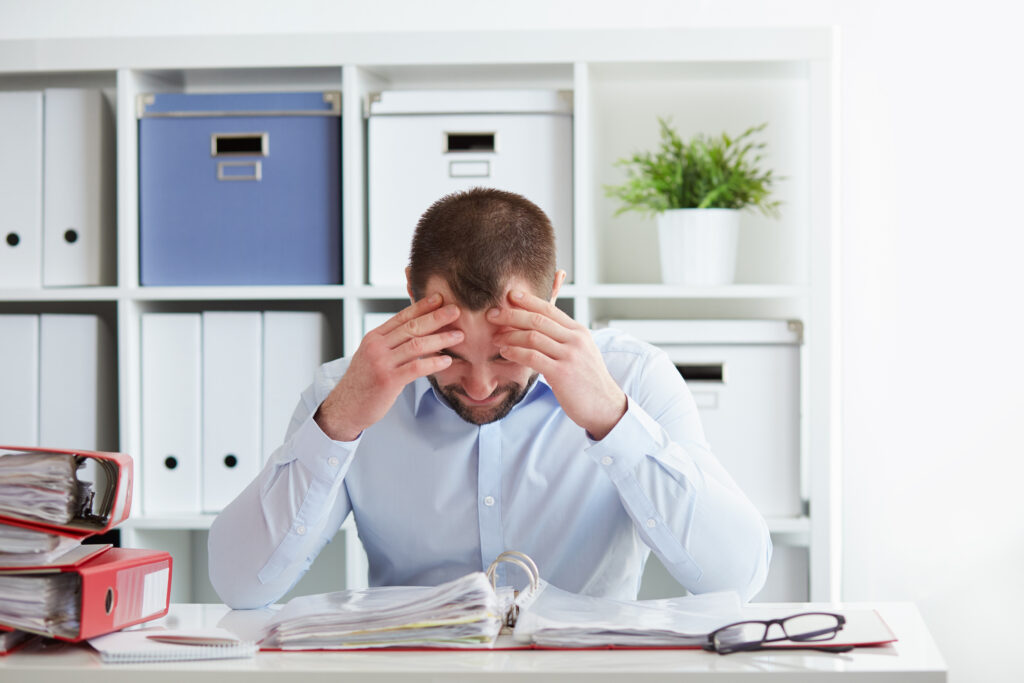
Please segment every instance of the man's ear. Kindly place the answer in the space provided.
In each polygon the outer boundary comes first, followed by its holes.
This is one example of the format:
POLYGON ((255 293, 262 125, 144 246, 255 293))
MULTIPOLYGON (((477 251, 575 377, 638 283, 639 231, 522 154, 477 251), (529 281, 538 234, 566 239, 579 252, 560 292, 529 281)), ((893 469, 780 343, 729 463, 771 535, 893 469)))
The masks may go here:
POLYGON ((558 270, 555 275, 550 300, 552 304, 556 301, 559 291, 567 276, 566 270, 558 270))
POLYGON ((411 271, 411 266, 407 266, 405 269, 405 274, 407 285, 407 292, 410 299, 411 303, 415 303, 415 298, 413 294, 411 283, 410 275, 411 271))

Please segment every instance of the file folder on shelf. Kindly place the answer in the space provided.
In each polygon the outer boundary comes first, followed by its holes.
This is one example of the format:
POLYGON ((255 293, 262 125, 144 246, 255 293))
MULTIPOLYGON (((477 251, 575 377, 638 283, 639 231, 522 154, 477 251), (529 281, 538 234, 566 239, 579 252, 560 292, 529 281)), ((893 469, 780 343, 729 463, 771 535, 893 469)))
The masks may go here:
POLYGON ((91 473, 96 476, 92 481, 94 495, 91 508, 88 513, 77 516, 65 523, 41 521, 19 514, 0 515, 0 522, 11 523, 26 522, 37 528, 54 530, 83 537, 106 532, 129 517, 132 499, 133 463, 131 456, 122 453, 79 450, 36 448, 0 445, 0 454, 11 453, 45 454, 52 453, 71 455, 80 463, 91 462, 95 465, 91 473))
POLYGON ((44 92, 43 237, 43 262, 42 277, 44 286, 106 285, 114 283, 114 143, 113 118, 100 89, 49 89, 44 92))
POLYGON ((315 372, 327 354, 327 324, 324 315, 318 312, 282 311, 267 311, 263 313, 262 452, 264 462, 276 448, 283 443, 285 433, 302 391, 308 386, 315 372))
POLYGON ((200 508, 201 435, 201 316, 193 313, 144 313, 141 318, 142 409, 142 459, 141 504, 146 515, 171 514, 199 514, 200 508))
POLYGON ((47 446, 73 447, 104 451, 116 449, 116 402, 113 335, 105 320, 96 315, 82 314, 41 314, 40 319, 39 381, 40 389, 40 417, 38 443, 47 446))
POLYGON ((258 312, 203 312, 202 319, 203 371, 202 376, 203 433, 202 460, 202 508, 204 512, 218 512, 235 498, 258 474, 262 460, 260 444, 262 336, 262 315, 258 312))
POLYGON ((128 626, 161 617, 168 612, 172 566, 172 557, 164 551, 111 548, 78 564, 34 570, 0 571, 0 621, 3 625, 71 642, 76 642, 121 629, 128 626), (35 600, 14 605, 13 595, 36 596, 35 600))
POLYGON ((36 288, 42 286, 42 218, 43 100, 41 92, 0 92, 0 171, 0 245, 0 289, 10 287, 36 288))
POLYGON ((35 315, 20 315, 0 314, 0 375, 3 379, 3 389, 0 393, 0 434, 4 440, 29 445, 37 445, 39 434, 39 317, 35 315))

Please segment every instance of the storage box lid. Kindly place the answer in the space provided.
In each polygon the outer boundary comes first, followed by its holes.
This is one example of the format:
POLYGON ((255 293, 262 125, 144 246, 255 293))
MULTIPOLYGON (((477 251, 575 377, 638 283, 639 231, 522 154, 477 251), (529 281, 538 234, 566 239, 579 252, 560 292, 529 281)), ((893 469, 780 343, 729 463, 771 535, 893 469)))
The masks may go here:
POLYGON ((600 321, 595 324, 596 328, 609 327, 617 329, 653 344, 801 344, 803 340, 803 323, 795 320, 753 320, 749 319, 721 320, 667 320, 614 319, 600 321))
POLYGON ((137 114, 139 118, 178 117, 299 116, 341 116, 341 93, 337 91, 313 92, 257 93, 155 93, 139 94, 137 104, 137 114))
POLYGON ((369 99, 368 115, 443 114, 494 114, 527 113, 572 114, 572 93, 567 91, 532 89, 528 90, 421 90, 387 91, 370 94, 369 99))

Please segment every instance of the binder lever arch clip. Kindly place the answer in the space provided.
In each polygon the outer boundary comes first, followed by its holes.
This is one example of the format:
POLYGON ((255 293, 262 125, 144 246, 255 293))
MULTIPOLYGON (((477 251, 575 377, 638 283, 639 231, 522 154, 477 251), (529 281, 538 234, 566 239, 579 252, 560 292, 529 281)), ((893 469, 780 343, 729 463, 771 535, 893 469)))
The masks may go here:
MULTIPOLYGON (((521 568, 529 578, 529 591, 534 594, 540 587, 540 573, 534 561, 527 554, 517 551, 505 551, 498 555, 496 559, 490 564, 486 572, 486 576, 490 581, 493 588, 497 589, 496 583, 497 579, 496 573, 499 565, 503 563, 513 564, 521 568)), ((514 600, 507 612, 504 619, 504 625, 510 628, 514 627, 519 613, 519 607, 518 600, 514 600)), ((519 593, 517 590, 514 597, 518 598, 519 593)))

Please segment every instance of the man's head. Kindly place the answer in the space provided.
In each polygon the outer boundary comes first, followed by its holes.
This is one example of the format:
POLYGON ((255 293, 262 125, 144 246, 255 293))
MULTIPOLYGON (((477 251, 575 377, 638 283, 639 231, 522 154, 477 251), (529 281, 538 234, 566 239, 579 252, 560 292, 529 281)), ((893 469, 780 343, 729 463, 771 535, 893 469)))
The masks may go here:
POLYGON ((478 188, 444 197, 429 208, 420 219, 414 235, 407 276, 409 295, 414 301, 437 292, 461 308, 460 316, 450 327, 464 331, 464 341, 441 352, 454 360, 448 368, 427 378, 462 418, 476 425, 500 420, 523 398, 538 374, 529 368, 502 358, 492 337, 503 329, 486 320, 486 311, 493 307, 508 306, 508 294, 514 287, 554 301, 566 273, 556 270, 554 231, 544 211, 522 196, 498 190, 478 188))
POLYGON ((520 277, 536 295, 547 298, 551 293, 556 274, 556 260, 554 230, 547 216, 539 207, 520 195, 490 188, 476 188, 445 196, 433 204, 420 218, 413 237, 407 276, 410 294, 415 301, 422 298, 431 276, 438 276, 446 282, 460 305, 474 312, 496 304, 501 300, 505 284, 513 277, 520 277))

